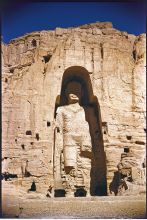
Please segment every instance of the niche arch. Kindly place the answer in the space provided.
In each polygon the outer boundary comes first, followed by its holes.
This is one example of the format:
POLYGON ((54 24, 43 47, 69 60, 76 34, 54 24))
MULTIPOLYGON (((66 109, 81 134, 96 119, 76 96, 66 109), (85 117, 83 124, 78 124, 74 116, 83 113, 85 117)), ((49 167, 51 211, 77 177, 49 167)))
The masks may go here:
POLYGON ((73 93, 79 96, 80 102, 79 101, 80 104, 83 108, 85 112, 85 118, 89 125, 92 145, 93 157, 91 161, 90 184, 90 194, 93 196, 106 196, 107 194, 106 171, 106 161, 104 149, 102 130, 102 124, 101 117, 100 108, 97 97, 93 94, 93 90, 89 73, 84 67, 78 66, 72 66, 68 68, 67 68, 64 73, 62 79, 61 90, 60 95, 57 96, 55 106, 55 112, 54 116, 56 119, 56 112, 58 107, 63 106, 68 104, 68 93, 73 93))

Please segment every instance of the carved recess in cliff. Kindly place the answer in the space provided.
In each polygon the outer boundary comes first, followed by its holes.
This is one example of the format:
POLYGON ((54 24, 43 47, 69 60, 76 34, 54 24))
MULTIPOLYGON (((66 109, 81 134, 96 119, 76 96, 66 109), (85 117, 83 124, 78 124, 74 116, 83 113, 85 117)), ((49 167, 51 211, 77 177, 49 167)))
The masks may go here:
POLYGON ((66 70, 63 76, 61 94, 59 103, 59 97, 57 97, 58 103, 56 103, 55 112, 56 123, 55 138, 54 165, 55 171, 54 170, 55 178, 55 191, 65 190, 66 196, 71 195, 77 196, 96 195, 106 195, 106 165, 103 142, 102 134, 101 129, 101 125, 100 110, 97 99, 93 94, 92 87, 88 71, 81 67, 71 67, 66 70), (72 98, 73 93, 73 102, 68 97, 72 98))

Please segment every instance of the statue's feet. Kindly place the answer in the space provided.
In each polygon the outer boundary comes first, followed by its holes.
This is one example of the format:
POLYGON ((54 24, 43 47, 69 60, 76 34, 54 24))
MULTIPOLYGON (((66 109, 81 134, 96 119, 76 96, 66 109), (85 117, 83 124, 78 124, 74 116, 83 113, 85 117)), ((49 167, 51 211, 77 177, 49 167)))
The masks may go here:
POLYGON ((90 192, 87 191, 86 197, 91 197, 90 192))
POLYGON ((65 197, 72 198, 74 197, 74 192, 70 192, 72 191, 68 192, 68 190, 65 195, 65 197))

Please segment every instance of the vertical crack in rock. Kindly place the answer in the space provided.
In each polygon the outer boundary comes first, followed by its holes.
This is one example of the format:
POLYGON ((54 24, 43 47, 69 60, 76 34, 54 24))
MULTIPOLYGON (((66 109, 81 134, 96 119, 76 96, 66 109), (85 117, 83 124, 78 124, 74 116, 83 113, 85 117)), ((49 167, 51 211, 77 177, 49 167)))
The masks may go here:
POLYGON ((102 61, 104 57, 103 47, 103 44, 101 43, 100 44, 101 57, 102 61))
POLYGON ((132 86, 132 113, 135 109, 135 93, 134 95, 135 88, 134 75, 135 67, 134 65, 132 72, 132 84, 131 82, 132 86))
POLYGON ((91 48, 91 57, 92 67, 92 71, 94 71, 94 48, 91 48))

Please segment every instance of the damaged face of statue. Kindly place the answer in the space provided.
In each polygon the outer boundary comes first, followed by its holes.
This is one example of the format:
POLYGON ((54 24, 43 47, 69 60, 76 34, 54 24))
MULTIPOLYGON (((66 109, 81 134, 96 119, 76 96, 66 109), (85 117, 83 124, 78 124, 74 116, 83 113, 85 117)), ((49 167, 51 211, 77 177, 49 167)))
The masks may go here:
POLYGON ((79 99, 77 95, 73 94, 69 94, 68 98, 68 102, 69 104, 73 104, 79 102, 79 99))

